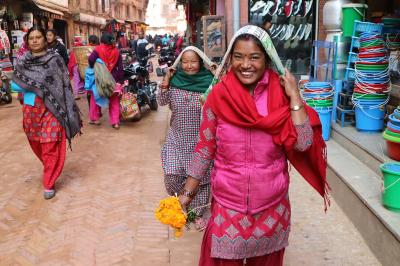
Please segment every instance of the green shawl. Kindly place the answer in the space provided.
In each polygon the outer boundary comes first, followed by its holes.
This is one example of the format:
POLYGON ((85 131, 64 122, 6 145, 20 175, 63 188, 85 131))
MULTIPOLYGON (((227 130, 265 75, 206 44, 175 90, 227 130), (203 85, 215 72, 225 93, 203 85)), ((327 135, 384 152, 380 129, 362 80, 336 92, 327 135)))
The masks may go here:
POLYGON ((202 65, 199 71, 195 74, 190 75, 185 73, 185 72, 179 68, 173 76, 170 81, 170 85, 179 89, 190 91, 203 93, 207 90, 211 83, 214 77, 212 73, 202 65))

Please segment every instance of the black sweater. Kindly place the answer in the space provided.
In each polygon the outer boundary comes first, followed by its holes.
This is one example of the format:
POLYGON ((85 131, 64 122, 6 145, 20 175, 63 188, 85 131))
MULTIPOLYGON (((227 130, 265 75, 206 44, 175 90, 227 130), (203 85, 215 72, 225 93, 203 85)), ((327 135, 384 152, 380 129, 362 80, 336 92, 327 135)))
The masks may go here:
POLYGON ((58 41, 54 41, 56 42, 49 46, 49 50, 51 50, 57 52, 63 59, 66 65, 68 65, 69 59, 68 53, 66 48, 63 44, 58 41))

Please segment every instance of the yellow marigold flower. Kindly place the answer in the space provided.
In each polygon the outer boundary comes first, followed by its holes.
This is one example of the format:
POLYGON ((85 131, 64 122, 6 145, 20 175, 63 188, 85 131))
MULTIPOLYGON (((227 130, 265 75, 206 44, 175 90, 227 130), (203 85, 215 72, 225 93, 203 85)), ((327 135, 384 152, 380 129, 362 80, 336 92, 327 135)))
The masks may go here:
POLYGON ((175 229, 175 236, 179 238, 182 234, 182 230, 185 225, 187 221, 187 217, 182 208, 178 198, 173 196, 174 197, 169 197, 160 201, 159 208, 157 208, 155 212, 155 216, 161 223, 166 224, 170 226, 175 229))

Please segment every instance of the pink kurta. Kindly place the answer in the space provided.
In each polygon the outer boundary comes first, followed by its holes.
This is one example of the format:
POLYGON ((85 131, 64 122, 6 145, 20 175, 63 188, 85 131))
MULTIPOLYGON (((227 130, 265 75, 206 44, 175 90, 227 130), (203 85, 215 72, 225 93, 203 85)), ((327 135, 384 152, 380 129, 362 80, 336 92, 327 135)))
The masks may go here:
MULTIPOLYGON (((288 239, 290 228, 290 205, 286 189, 285 194, 276 201, 272 201, 267 207, 256 213, 245 211, 240 211, 238 206, 236 211, 229 205, 236 206, 214 199, 212 209, 212 216, 207 227, 203 242, 201 261, 205 262, 212 258, 227 259, 231 260, 249 258, 267 255, 283 249, 288 245, 288 239)), ((188 175, 200 180, 208 166, 215 158, 218 149, 226 148, 220 141, 222 136, 218 128, 219 119, 206 103, 203 109, 203 119, 200 131, 200 140, 196 147, 196 151, 188 170, 188 175)), ((260 114, 265 115, 267 110, 266 104, 268 95, 267 91, 268 75, 255 87, 253 98, 260 114)), ((308 121, 304 124, 295 126, 299 137, 295 148, 302 151, 307 149, 312 143, 312 129, 308 121)), ((232 139, 239 137, 228 132, 221 133, 230 135, 232 139)), ((273 191, 273 187, 266 187, 264 192, 273 191)), ((232 169, 227 165, 221 164, 221 168, 232 169)), ((239 204, 247 204, 246 210, 249 210, 248 201, 239 204)), ((263 147, 260 143, 256 144, 258 148, 263 147)), ((215 174, 218 175, 218 169, 214 168, 215 174)), ((232 187, 232 192, 240 188, 232 187)), ((246 156, 243 163, 251 157, 246 156)), ((217 182, 231 182, 221 180, 217 182)), ((251 158, 255 159, 254 153, 251 158)), ((228 157, 224 160, 233 159, 228 157)), ((278 175, 276 178, 283 178, 278 175)), ((238 174, 242 174, 239 170, 238 174)), ((215 191, 212 190, 214 196, 215 191)), ((256 195, 248 195, 252 197, 256 195)))

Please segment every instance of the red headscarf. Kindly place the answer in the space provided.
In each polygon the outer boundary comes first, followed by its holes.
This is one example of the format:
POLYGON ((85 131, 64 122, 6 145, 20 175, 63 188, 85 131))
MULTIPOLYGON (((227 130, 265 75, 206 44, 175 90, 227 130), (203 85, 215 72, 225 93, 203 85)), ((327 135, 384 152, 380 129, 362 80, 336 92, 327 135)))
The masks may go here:
POLYGON ((95 48, 95 50, 98 54, 100 58, 105 64, 110 72, 112 71, 118 62, 119 56, 120 55, 118 49, 113 45, 103 44, 101 44, 95 48))
POLYGON ((329 186, 326 180, 326 170, 327 164, 326 145, 322 137, 322 127, 317 113, 310 106, 304 105, 309 118, 310 123, 313 129, 313 143, 309 149, 305 152, 296 151, 294 148, 297 138, 297 133, 291 118, 289 101, 280 82, 278 75, 269 69, 268 100, 268 115, 264 117, 258 113, 256 106, 249 92, 243 86, 231 70, 222 79, 220 83, 216 84, 207 98, 208 103, 215 114, 225 121, 240 127, 257 128, 262 130, 272 135, 275 144, 283 146, 290 162, 298 171, 319 194, 324 197, 326 209, 329 204, 328 194, 329 186))

